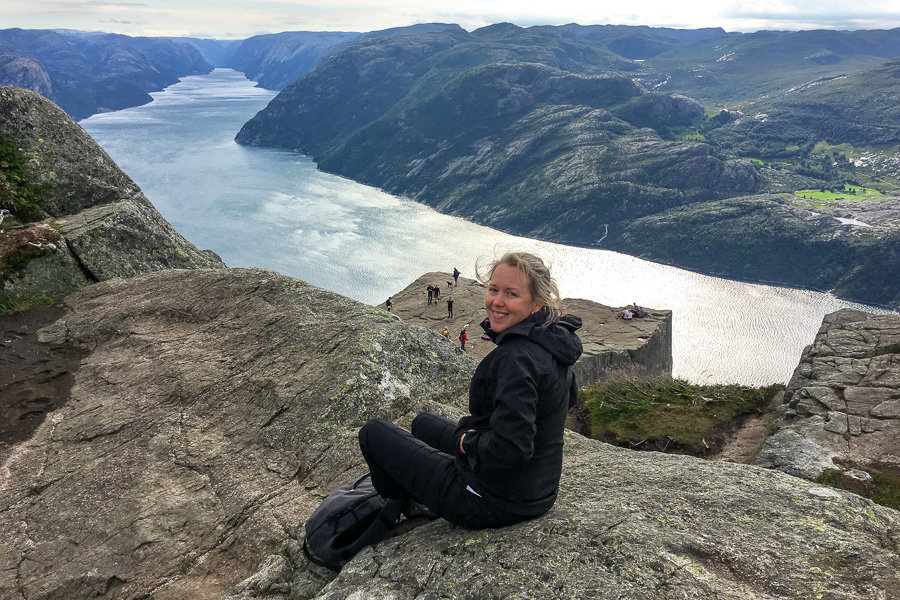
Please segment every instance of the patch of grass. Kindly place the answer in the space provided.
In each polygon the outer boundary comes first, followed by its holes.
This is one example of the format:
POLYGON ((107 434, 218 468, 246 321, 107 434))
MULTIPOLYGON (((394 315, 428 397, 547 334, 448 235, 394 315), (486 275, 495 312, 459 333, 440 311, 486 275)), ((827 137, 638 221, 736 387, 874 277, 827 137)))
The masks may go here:
POLYGON ((43 215, 42 206, 52 185, 48 183, 38 184, 33 183, 24 169, 26 159, 13 140, 4 136, 0 135, 0 207, 9 210, 12 215, 23 222, 29 222, 41 219, 43 215))
POLYGON ((815 144, 811 151, 814 154, 832 154, 836 152, 847 155, 857 154, 861 151, 848 143, 844 143, 835 145, 822 140, 815 144))
POLYGON ((675 133, 674 137, 678 140, 697 141, 706 141, 707 138, 702 134, 698 132, 686 131, 687 132, 675 133))
POLYGON ((684 452, 701 456, 718 450, 724 441, 725 434, 748 415, 757 414, 783 386, 771 386, 764 388, 752 388, 735 385, 697 386, 681 381, 648 381, 637 379, 607 381, 587 387, 579 392, 589 415, 592 437, 614 444, 642 449, 684 452))
POLYGON ((877 471, 867 471, 873 477, 874 485, 871 490, 861 489, 857 486, 848 485, 848 481, 843 475, 843 470, 826 470, 817 478, 816 482, 840 489, 848 490, 866 497, 879 504, 893 509, 900 510, 900 476, 877 471))
POLYGON ((803 190, 798 190, 794 194, 798 197, 824 202, 836 200, 878 200, 883 198, 884 194, 877 190, 856 185, 844 184, 844 191, 820 190, 815 190, 811 189, 803 190))
POLYGON ((49 296, 44 295, 16 298, 12 298, 5 294, 0 294, 0 315, 12 314, 33 308, 43 306, 48 306, 54 304, 54 299, 49 296))
POLYGON ((196 565, 196 558, 183 558, 179 563, 179 570, 182 575, 189 573, 196 565))
POLYGON ((771 159, 749 158, 750 161, 762 166, 773 166, 790 167, 795 164, 791 161, 779 159, 771 159))

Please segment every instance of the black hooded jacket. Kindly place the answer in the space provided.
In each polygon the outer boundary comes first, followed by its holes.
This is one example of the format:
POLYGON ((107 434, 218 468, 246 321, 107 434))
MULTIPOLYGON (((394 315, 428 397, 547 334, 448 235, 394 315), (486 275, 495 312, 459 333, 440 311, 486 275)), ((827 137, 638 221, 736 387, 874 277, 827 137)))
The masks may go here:
POLYGON ((575 331, 581 327, 581 318, 567 315, 548 326, 544 324, 546 313, 542 311, 492 337, 498 346, 477 366, 469 391, 469 415, 460 420, 455 433, 457 450, 462 433, 468 432, 463 442, 464 455, 458 453, 456 464, 464 481, 477 493, 503 510, 525 517, 537 516, 547 511, 556 500, 562 465, 564 421, 578 389, 570 369, 582 353, 582 344, 575 331))

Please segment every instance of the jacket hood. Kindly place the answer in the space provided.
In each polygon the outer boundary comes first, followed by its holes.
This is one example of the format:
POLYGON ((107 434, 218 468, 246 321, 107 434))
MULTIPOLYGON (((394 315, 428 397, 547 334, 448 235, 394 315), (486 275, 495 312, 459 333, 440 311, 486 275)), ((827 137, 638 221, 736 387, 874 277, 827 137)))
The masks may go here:
POLYGON ((566 366, 574 365, 582 353, 583 347, 580 339, 575 332, 582 327, 582 318, 572 315, 566 315, 546 325, 547 308, 540 311, 498 334, 488 329, 488 333, 498 345, 505 339, 514 336, 523 336, 533 341, 549 352, 557 361, 566 366))

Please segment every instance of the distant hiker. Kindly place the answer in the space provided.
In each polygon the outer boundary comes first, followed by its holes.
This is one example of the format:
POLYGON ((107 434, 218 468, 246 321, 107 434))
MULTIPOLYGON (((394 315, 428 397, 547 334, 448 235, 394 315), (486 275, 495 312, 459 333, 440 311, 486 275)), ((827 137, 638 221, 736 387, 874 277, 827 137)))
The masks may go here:
POLYGON ((633 318, 633 314, 627 307, 620 312, 620 316, 624 319, 626 320, 630 320, 633 318))
POLYGON ((451 295, 449 298, 448 296, 447 302, 448 318, 453 318, 453 309, 454 301, 451 295))
POLYGON ((434 285, 433 287, 433 291, 435 303, 437 303, 438 300, 440 296, 440 290, 439 285, 434 285))
POLYGON ((458 279, 461 273, 458 269, 454 267, 453 276, 454 282, 454 286, 458 285, 458 279))
POLYGON ((386 300, 385 304, 388 311, 389 312, 391 312, 392 304, 392 298, 390 297, 386 300))
POLYGON ((635 303, 633 303, 631 310, 632 313, 635 318, 645 318, 646 314, 643 308, 639 306, 635 303))
POLYGON ((545 514, 557 500, 563 461, 563 440, 566 415, 577 399, 577 386, 571 367, 582 353, 582 344, 575 333, 582 323, 576 316, 559 317, 557 287, 541 259, 526 253, 509 253, 493 264, 487 274, 485 302, 496 347, 477 367, 469 388, 469 415, 455 422, 430 412, 421 412, 412 422, 411 433, 384 419, 370 419, 359 432, 360 449, 371 473, 371 482, 382 497, 408 500, 412 513, 424 506, 434 514, 460 526, 475 529, 506 526, 545 514))
POLYGON ((466 332, 466 325, 460 332, 459 336, 459 340, 461 344, 461 348, 464 352, 465 350, 465 345, 468 339, 467 333, 466 332))
POLYGON ((427 304, 430 305, 432 304, 433 296, 433 286, 429 285, 427 287, 427 304))
POLYGON ((449 339, 449 331, 447 327, 445 327, 441 333, 445 338, 449 339))

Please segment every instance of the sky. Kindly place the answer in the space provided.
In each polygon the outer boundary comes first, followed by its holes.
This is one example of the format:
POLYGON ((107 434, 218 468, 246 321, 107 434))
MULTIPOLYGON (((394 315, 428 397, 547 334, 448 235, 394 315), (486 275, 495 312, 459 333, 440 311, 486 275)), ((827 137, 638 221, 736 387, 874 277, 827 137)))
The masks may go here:
POLYGON ((119 33, 129 35, 209 37, 221 39, 241 39, 255 35, 285 31, 368 31, 429 22, 455 23, 470 31, 485 25, 502 22, 511 22, 521 26, 556 25, 568 23, 638 25, 682 28, 721 27, 728 31, 748 32, 763 29, 799 30, 804 29, 888 29, 900 27, 900 0, 684 0, 616 0, 426 0, 127 0, 123 1, 85 0, 0 0, 0 28, 48 29, 60 28, 119 33))

